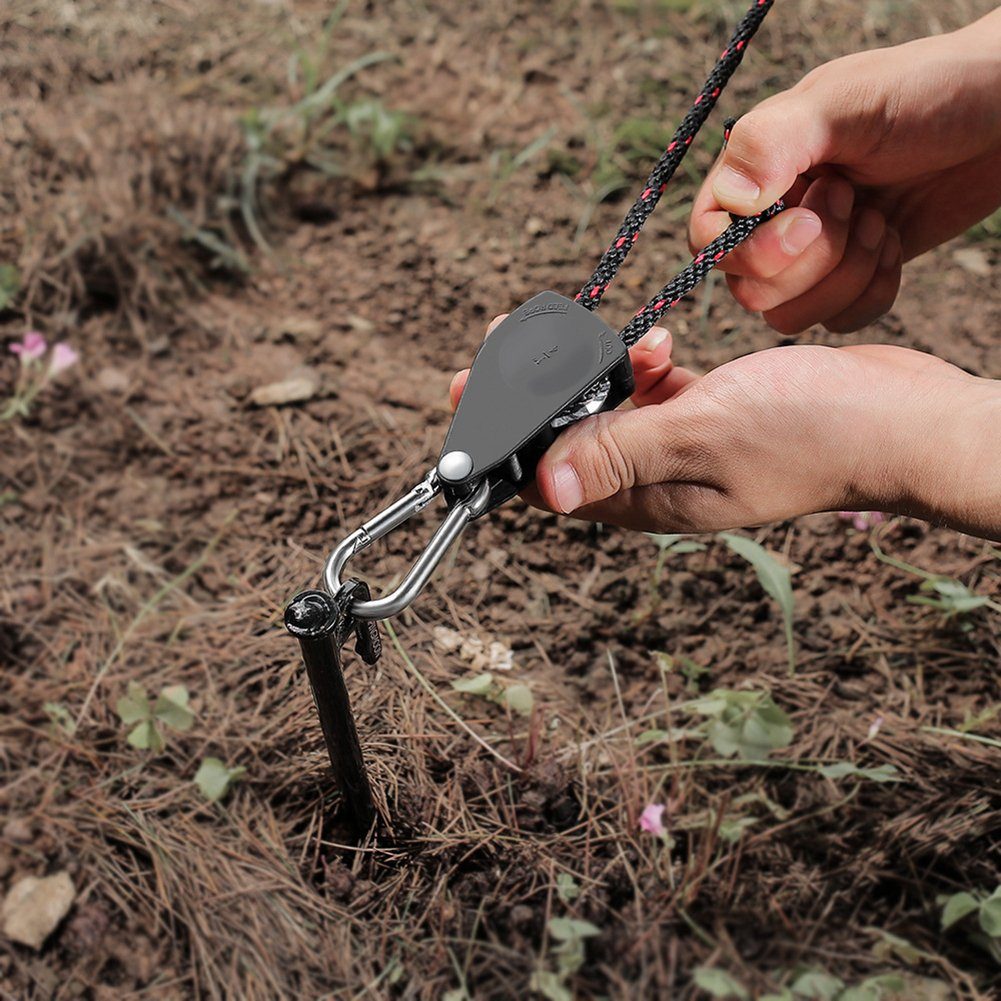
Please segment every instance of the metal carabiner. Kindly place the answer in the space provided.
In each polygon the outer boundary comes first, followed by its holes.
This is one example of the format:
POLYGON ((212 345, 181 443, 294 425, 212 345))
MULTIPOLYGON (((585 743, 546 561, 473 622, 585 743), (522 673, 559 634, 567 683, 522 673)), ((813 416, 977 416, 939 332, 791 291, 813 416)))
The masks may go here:
MULTIPOLYGON (((392 592, 378 599, 355 601, 351 606, 351 615, 361 619, 383 619, 396 615, 405 608, 420 594, 439 562, 470 521, 484 513, 490 503, 490 487, 486 480, 469 497, 455 503, 400 585, 392 592)), ((331 595, 336 595, 342 587, 341 574, 349 560, 427 506, 442 490, 437 467, 433 467, 418 485, 349 535, 334 549, 326 562, 323 575, 325 586, 331 595)))

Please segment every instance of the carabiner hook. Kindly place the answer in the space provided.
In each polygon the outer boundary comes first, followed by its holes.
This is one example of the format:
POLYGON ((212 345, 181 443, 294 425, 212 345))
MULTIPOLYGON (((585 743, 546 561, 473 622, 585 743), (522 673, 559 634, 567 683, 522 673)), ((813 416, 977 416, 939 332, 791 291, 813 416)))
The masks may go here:
MULTIPOLYGON (((377 599, 353 602, 350 614, 361 619, 383 619, 396 615, 410 604, 422 591, 439 562, 470 521, 480 516, 487 509, 490 499, 490 486, 485 480, 470 497, 455 503, 400 585, 389 594, 377 599)), ((324 584, 331 595, 337 594, 342 587, 341 575, 349 560, 426 507, 443 489, 435 466, 416 487, 346 537, 331 553, 324 568, 324 584)))

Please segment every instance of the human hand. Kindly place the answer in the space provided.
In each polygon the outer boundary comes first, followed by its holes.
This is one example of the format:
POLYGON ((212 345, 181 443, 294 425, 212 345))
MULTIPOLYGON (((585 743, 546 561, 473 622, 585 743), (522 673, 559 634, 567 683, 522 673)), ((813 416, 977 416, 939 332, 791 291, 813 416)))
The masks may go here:
POLYGON ((733 295, 746 309, 763 312, 765 320, 781 333, 792 334, 819 322, 835 333, 859 329, 889 309, 897 295, 903 262, 960 233, 1001 204, 1001 64, 1001 13, 1000 9, 960 31, 891 48, 847 56, 817 68, 791 89, 767 99, 736 123, 727 146, 696 199, 688 227, 693 252, 705 246, 729 225, 729 212, 750 216, 784 197, 790 208, 757 229, 751 238, 720 262, 733 295))
MULTIPOLYGON (((631 409, 597 415, 572 426, 556 440, 537 467, 535 484, 523 496, 535 506, 589 520, 654 532, 698 532, 756 525, 823 510, 857 509, 894 511, 939 520, 976 534, 1001 537, 1001 462, 992 443, 1001 420, 1001 387, 933 357, 910 349, 880 345, 849 347, 794 346, 767 350, 739 358, 701 377, 672 363, 669 331, 656 327, 630 351, 638 389, 631 409)), ((466 371, 453 378, 450 396, 455 407, 465 383, 466 371)))

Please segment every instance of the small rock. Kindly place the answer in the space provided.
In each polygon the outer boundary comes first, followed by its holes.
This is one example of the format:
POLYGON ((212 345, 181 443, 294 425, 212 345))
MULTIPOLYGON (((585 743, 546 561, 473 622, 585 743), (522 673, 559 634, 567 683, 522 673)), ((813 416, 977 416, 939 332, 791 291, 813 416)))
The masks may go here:
POLYGON ((4 840, 17 844, 29 844, 33 839, 33 834, 31 826, 28 820, 22 817, 13 817, 6 822, 3 828, 2 835, 4 840))
POLYGON ((959 248, 953 252, 953 258, 963 269, 979 277, 990 277, 992 270, 987 256, 982 249, 972 247, 959 248))
POLYGON ((129 377, 121 370, 111 366, 106 366, 99 371, 96 378, 97 385, 100 390, 107 393, 125 393, 129 387, 129 377))
POLYGON ((317 342, 322 338, 323 328, 319 321, 311 317, 303 316, 289 316, 284 318, 277 324, 276 328, 280 334, 288 335, 295 340, 302 340, 308 342, 317 342))
POLYGON ((459 649, 463 642, 463 636, 457 631, 445 626, 436 626, 432 631, 436 643, 443 652, 447 653, 451 653, 459 649))
POLYGON ((12 887, 3 904, 2 911, 5 935, 14 941, 38 950, 67 914, 75 897, 75 891, 70 877, 66 870, 47 877, 26 877, 20 880, 12 887))
POLYGON ((525 225, 525 230, 529 235, 536 236, 547 232, 547 226, 540 218, 532 216, 527 219, 525 225))
POLYGON ((320 382, 318 375, 311 369, 299 369, 286 379, 255 388, 250 395, 251 402, 257 406, 279 405, 308 400, 315 396, 319 388, 320 382))
POLYGON ((369 320, 357 314, 350 314, 347 319, 349 325, 352 329, 361 333, 372 333, 375 329, 375 324, 369 320))

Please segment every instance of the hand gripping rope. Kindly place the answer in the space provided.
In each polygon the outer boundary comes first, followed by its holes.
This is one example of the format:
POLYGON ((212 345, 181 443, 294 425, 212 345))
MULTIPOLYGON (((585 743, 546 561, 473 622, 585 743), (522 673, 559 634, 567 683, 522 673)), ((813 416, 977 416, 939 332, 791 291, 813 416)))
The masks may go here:
POLYGON ((774 0, 756 0, 742 20, 592 274, 573 300, 551 291, 541 292, 514 310, 486 339, 478 352, 437 462, 416 487, 346 537, 329 556, 323 574, 324 588, 295 596, 285 613, 286 626, 300 641, 331 761, 343 784, 348 817, 360 831, 369 827, 374 810, 340 668, 340 647, 354 631, 358 650, 365 662, 374 663, 381 649, 374 621, 398 614, 418 596, 441 559, 469 523, 510 499, 533 480, 538 459, 566 427, 589 415, 614 409, 631 395, 634 381, 627 351, 760 224, 783 209, 781 201, 756 216, 738 218, 642 307, 618 334, 594 312, 748 47, 774 0), (349 560, 428 505, 441 492, 450 510, 400 585, 388 595, 372 600, 365 585, 355 579, 342 583, 341 576, 349 560))

